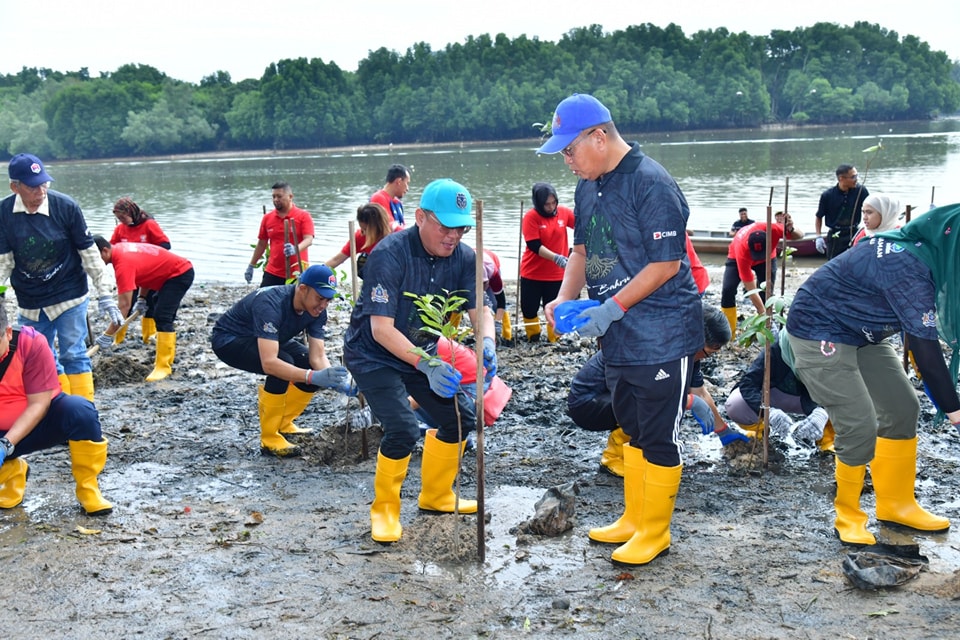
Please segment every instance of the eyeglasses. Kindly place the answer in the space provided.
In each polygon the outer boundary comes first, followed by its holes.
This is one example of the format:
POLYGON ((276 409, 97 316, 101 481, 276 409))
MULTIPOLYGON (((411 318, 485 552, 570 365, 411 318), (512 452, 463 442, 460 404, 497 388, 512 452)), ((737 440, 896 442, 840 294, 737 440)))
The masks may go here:
POLYGON ((854 181, 858 181, 859 176, 856 173, 852 175, 843 176, 843 178, 849 180, 854 181))
POLYGON ((579 143, 588 138, 600 127, 594 127, 585 133, 584 135, 580 136, 565 148, 560 151, 565 157, 569 158, 573 156, 575 152, 575 148, 579 143))
POLYGON ((443 235, 449 235, 454 234, 461 238, 464 235, 470 230, 470 226, 452 227, 448 227, 442 224, 433 212, 423 210, 426 215, 430 219, 438 226, 443 235))

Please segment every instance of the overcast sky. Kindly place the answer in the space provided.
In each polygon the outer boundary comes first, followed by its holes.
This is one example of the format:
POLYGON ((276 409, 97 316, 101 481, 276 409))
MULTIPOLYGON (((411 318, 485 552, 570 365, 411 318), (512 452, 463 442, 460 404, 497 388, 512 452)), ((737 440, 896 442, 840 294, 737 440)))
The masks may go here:
POLYGON ((915 35, 955 60, 960 59, 960 4, 955 0, 876 0, 869 2, 806 0, 799 2, 755 2, 704 0, 646 0, 603 5, 565 0, 530 2, 522 0, 268 0, 264 2, 209 0, 164 0, 156 3, 133 0, 47 0, 36 3, 0 0, 0 73, 15 73, 25 66, 72 72, 86 66, 93 77, 128 63, 148 64, 176 79, 197 83, 205 76, 219 70, 228 71, 234 81, 260 77, 269 64, 285 58, 318 58, 354 72, 359 61, 382 46, 402 53, 416 42, 427 42, 435 51, 465 40, 466 36, 503 33, 512 39, 524 34, 555 43, 570 29, 599 23, 607 33, 647 21, 663 28, 673 21, 689 36, 699 30, 725 27, 731 31, 765 36, 773 29, 790 30, 823 21, 850 26, 856 21, 869 21, 901 35, 915 35))

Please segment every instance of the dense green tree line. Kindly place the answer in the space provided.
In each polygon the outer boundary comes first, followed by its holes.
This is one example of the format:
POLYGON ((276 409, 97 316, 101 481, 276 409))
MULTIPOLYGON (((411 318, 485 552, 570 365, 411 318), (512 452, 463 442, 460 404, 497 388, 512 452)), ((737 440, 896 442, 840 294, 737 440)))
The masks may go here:
POLYGON ((860 21, 850 28, 827 23, 757 37, 720 28, 685 35, 680 27, 645 24, 606 34, 598 25, 571 30, 554 44, 534 38, 479 35, 435 52, 425 43, 414 44, 403 54, 383 48, 371 52, 352 73, 318 59, 285 59, 269 65, 260 79, 234 83, 227 72, 217 71, 195 85, 174 79, 147 65, 129 64, 93 79, 85 68, 73 73, 31 68, 0 77, 0 155, 28 151, 51 158, 89 158, 265 148, 290 149, 372 143, 442 142, 526 138, 538 135, 534 122, 548 122, 557 101, 575 91, 591 92, 608 105, 622 130, 629 132, 758 126, 769 123, 825 123, 932 118, 960 110, 960 65, 914 36, 903 37, 878 25, 860 21))

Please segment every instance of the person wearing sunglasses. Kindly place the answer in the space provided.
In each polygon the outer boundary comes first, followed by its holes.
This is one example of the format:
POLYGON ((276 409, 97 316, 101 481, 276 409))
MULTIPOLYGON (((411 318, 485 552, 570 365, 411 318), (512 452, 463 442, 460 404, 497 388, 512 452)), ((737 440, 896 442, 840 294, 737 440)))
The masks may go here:
POLYGON ((424 438, 421 465, 421 489, 417 505, 424 511, 476 513, 477 501, 461 499, 452 489, 468 434, 476 423, 475 405, 459 387, 463 376, 449 363, 436 356, 438 336, 430 332, 416 303, 425 296, 462 297, 465 301, 459 311, 465 311, 476 332, 481 312, 483 333, 476 338, 482 348, 486 382, 492 380, 497 371, 493 313, 482 303, 482 293, 476 290, 476 251, 460 241, 475 224, 471 195, 465 187, 449 178, 431 181, 424 190, 415 213, 415 225, 383 238, 367 260, 363 285, 344 338, 344 362, 384 430, 379 446, 374 483, 374 499, 370 509, 372 539, 385 544, 399 540, 402 534, 400 493, 420 431, 409 397, 439 426, 428 430, 424 438))
POLYGON ((817 251, 826 255, 828 260, 840 255, 851 246, 853 236, 862 221, 862 207, 869 193, 865 186, 859 182, 859 175, 855 166, 848 164, 840 164, 836 170, 837 184, 821 193, 815 221, 816 243, 817 251), (827 229, 826 238, 822 234, 822 228, 825 222, 827 229))
POLYGON ((686 225, 691 211, 681 190, 665 168, 642 152, 638 143, 627 143, 620 135, 607 108, 593 96, 575 93, 558 104, 552 120, 552 136, 538 151, 542 153, 561 153, 566 164, 578 178, 574 199, 576 216, 573 247, 558 297, 546 306, 547 321, 555 324, 554 311, 563 302, 576 300, 585 285, 590 299, 600 303, 579 313, 578 331, 582 337, 599 337, 605 360, 605 378, 611 391, 614 413, 630 441, 623 445, 625 513, 614 524, 590 531, 590 538, 599 539, 602 529, 608 542, 622 543, 611 555, 613 562, 643 566, 670 549, 670 525, 682 473, 681 446, 675 432, 685 408, 695 357, 705 346, 702 305, 686 250, 686 225))

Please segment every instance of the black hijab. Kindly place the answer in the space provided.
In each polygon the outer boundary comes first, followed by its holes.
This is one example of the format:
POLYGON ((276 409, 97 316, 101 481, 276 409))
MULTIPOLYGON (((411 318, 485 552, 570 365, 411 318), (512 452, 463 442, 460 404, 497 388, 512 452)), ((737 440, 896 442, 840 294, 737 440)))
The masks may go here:
POLYGON ((550 183, 538 182, 533 185, 532 192, 532 198, 534 209, 543 217, 553 217, 557 214, 555 209, 553 213, 547 213, 544 209, 545 202, 552 196, 559 201, 556 190, 550 183))

